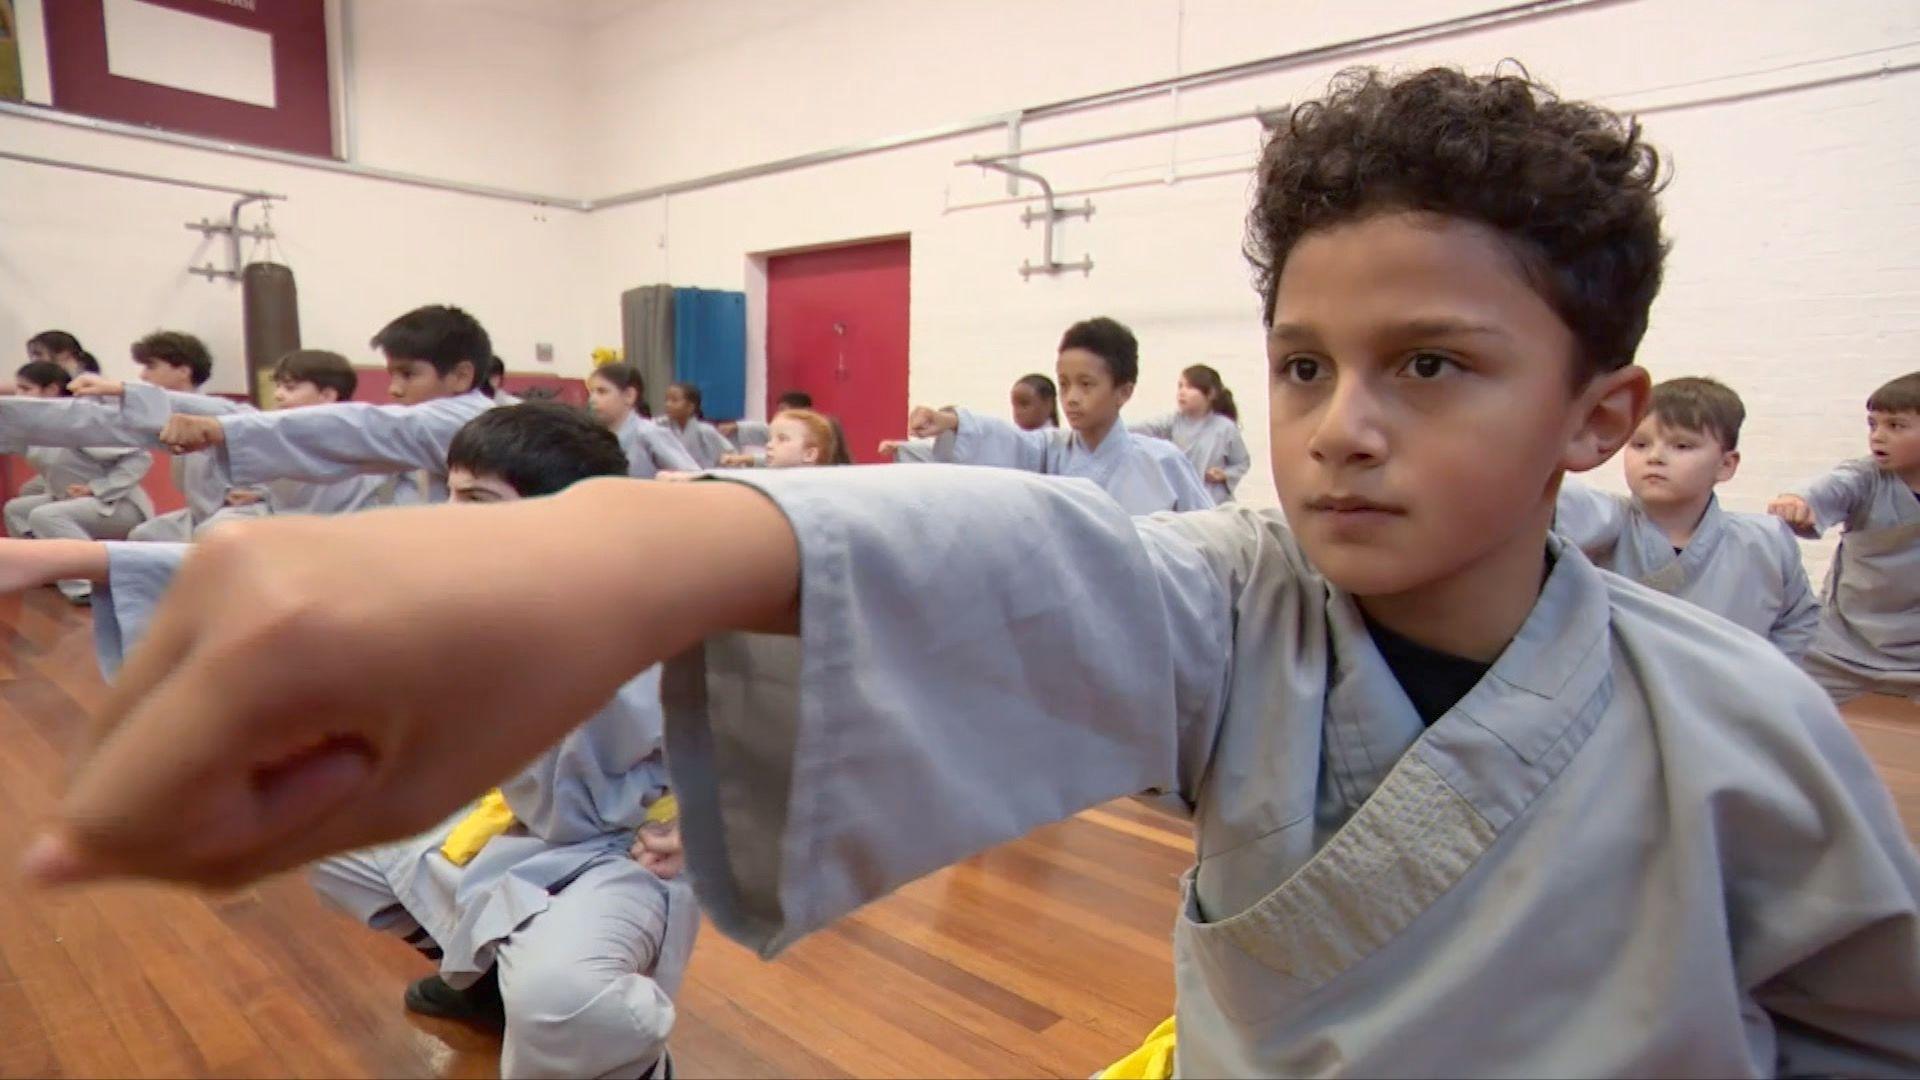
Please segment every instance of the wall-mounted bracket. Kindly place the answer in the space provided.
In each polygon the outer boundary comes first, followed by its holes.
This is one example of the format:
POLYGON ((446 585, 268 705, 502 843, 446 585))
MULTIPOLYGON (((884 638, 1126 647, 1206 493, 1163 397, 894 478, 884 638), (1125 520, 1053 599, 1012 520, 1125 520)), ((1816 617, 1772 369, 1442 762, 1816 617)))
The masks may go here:
POLYGON ((190 267, 188 273, 207 278, 210 282, 217 279, 240 281, 243 263, 240 246, 241 239, 270 240, 276 237, 269 219, 257 228, 243 228, 240 223, 241 209, 250 203, 261 201, 269 211, 273 200, 267 195, 248 195, 240 198, 231 207, 228 221, 224 223, 205 218, 197 222, 189 222, 184 226, 207 237, 222 236, 227 240, 227 258, 225 267, 216 266, 211 260, 200 266, 190 267))
POLYGON ((1043 262, 1037 263, 1025 260, 1019 270, 1024 280, 1037 274, 1051 276, 1074 271, 1089 275, 1094 264, 1089 254, 1074 262, 1062 262, 1056 256, 1055 227, 1060 221, 1076 217, 1091 219, 1095 208, 1089 199, 1079 206, 1063 207, 1057 205, 1051 184, 1041 175, 1003 161, 981 161, 979 167, 1005 173, 1013 178, 1030 180, 1041 188, 1043 204, 1041 208, 1028 207, 1022 214, 1023 224, 1029 228, 1036 220, 1043 224, 1043 262))

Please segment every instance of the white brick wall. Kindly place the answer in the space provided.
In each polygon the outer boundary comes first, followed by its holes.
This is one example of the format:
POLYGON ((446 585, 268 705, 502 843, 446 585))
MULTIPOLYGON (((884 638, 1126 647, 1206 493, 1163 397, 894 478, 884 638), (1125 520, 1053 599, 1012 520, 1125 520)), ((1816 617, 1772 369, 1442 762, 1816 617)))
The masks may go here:
MULTIPOLYGON (((1772 493, 1864 451, 1862 404, 1871 388, 1920 362, 1920 88, 1912 72, 1795 91, 1788 86, 1920 61, 1920 4, 1639 0, 1369 56, 1368 62, 1407 67, 1443 62, 1481 69, 1512 56, 1566 93, 1650 111, 1645 128, 1675 168, 1665 205, 1674 251, 1642 359, 1657 378, 1713 374, 1740 390, 1749 408, 1742 472, 1723 492, 1727 506, 1757 512, 1772 493)), ((1054 341, 1069 321, 1102 312, 1129 322, 1144 343, 1139 412, 1169 409, 1177 370, 1194 361, 1218 366, 1246 408, 1248 442, 1260 464, 1241 491, 1249 501, 1270 502, 1258 309, 1238 250, 1250 178, 1244 173, 1095 194, 1096 217, 1064 226, 1063 257, 1094 256, 1093 275, 1022 282, 1015 269, 1039 248, 1013 204, 965 208, 1005 196, 1003 180, 952 168, 955 159, 1005 146, 995 132, 675 197, 665 221, 657 204, 610 213, 597 227, 595 338, 610 340, 618 324, 608 301, 619 288, 667 274, 676 282, 739 287, 751 253, 907 231, 913 238, 912 397, 1003 409, 1006 386, 1025 370, 1050 370, 1054 341)), ((1188 0, 1182 29, 1178 0, 1136 0, 1091 11, 1083 6, 975 4, 928 40, 897 14, 877 17, 874 3, 816 3, 782 25, 790 40, 849 43, 826 63, 812 50, 767 50, 764 38, 707 41, 697 61, 627 75, 644 93, 647 146, 688 169, 722 167, 1147 78, 1164 76, 1481 9, 1467 2, 1354 5, 1188 0), (766 133, 768 153, 716 135, 736 126, 766 133), (723 86, 705 80, 706 70, 737 73, 723 86), (861 103, 873 86, 886 91, 870 110, 861 103), (992 80, 968 78, 976 63, 992 80)), ((1171 160, 1186 174, 1245 167, 1257 142, 1252 124, 1032 159, 1063 190, 1163 178, 1171 160)), ((1183 95, 1178 115, 1205 116, 1300 100, 1323 88, 1333 64, 1183 95)), ((1028 126, 1028 145, 1166 122, 1175 106, 1167 99, 1028 126)), ((632 21, 698 22, 712 3, 668 0, 632 21)), ((1825 544, 1806 547, 1816 582, 1830 551, 1825 544)), ((1624 490, 1616 463, 1593 479, 1624 490)))
MULTIPOLYGON (((1096 259, 1092 276, 1021 281, 1016 267, 1040 253, 999 179, 952 167, 954 159, 1005 148, 999 132, 933 143, 580 217, 0 119, 0 141, 10 148, 292 193, 275 218, 301 281, 307 340, 363 358, 365 337, 395 311, 438 298, 472 306, 518 366, 539 340, 557 343, 560 370, 584 371, 591 346, 619 342, 618 292, 651 282, 752 289, 755 254, 904 232, 913 239, 912 397, 1003 409, 1006 385, 1025 371, 1051 369, 1054 342, 1069 321, 1104 312, 1132 324, 1144 343, 1140 412, 1168 409, 1177 370, 1197 360, 1219 367, 1246 407, 1248 442, 1260 463, 1242 493, 1270 503, 1258 310, 1239 249, 1256 136, 1252 123, 1033 159, 1064 190, 1147 183, 1093 194, 1097 216, 1063 227, 1062 253, 1096 259)), ((414 1, 356 5, 360 142, 371 164, 596 195, 1485 10, 1493 0, 1292 0, 781 0, 677 0, 560 8, 542 0, 414 1)), ((1675 252, 1642 359, 1657 377, 1709 373, 1732 383, 1750 407, 1742 473, 1724 491, 1730 507, 1758 511, 1771 493, 1861 452, 1865 394, 1920 359, 1920 74, 1851 75, 1920 62, 1920 5, 1869 0, 1634 0, 1364 56, 1400 68, 1446 61, 1479 70, 1512 56, 1569 94, 1648 111, 1646 129, 1676 168, 1666 207, 1675 252)), ((239 312, 232 290, 187 278, 180 221, 223 210, 225 199, 0 163, 0 339, 67 324, 115 365, 127 340, 161 322, 201 330, 224 356, 238 356, 239 312)), ((1029 125, 1029 145, 1301 100, 1322 90, 1334 64, 1029 125)), ((1817 575, 1828 548, 1807 547, 1817 575)), ((1595 480, 1620 486, 1611 464, 1595 480)))

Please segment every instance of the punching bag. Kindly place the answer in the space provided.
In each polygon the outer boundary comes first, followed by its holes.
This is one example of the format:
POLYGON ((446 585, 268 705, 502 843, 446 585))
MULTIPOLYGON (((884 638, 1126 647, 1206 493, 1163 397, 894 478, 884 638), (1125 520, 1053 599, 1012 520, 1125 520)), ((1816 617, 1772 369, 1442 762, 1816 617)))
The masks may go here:
POLYGON ((289 267, 271 262, 253 262, 244 267, 242 274, 244 345, 249 388, 256 406, 271 401, 273 367, 283 355, 301 347, 295 278, 289 267))

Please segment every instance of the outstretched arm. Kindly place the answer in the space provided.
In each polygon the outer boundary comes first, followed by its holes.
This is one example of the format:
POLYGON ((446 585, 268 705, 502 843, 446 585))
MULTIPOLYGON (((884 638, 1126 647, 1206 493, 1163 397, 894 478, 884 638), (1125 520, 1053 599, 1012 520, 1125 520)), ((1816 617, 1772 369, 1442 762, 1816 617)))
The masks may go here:
POLYGON ((633 674, 720 629, 792 626, 798 574, 794 534, 771 501, 737 485, 645 485, 618 480, 585 483, 553 498, 493 506, 419 508, 343 518, 296 517, 239 523, 209 535, 185 561, 138 648, 129 655, 76 773, 56 831, 29 858, 29 867, 52 879, 128 874, 211 883, 239 881, 326 853, 424 829, 478 790, 507 776, 604 704, 633 674), (608 536, 654 556, 620 561, 612 580, 587 572, 608 536), (481 729, 499 737, 483 747, 472 738, 481 729))
POLYGON ((491 404, 474 394, 412 406, 383 405, 349 402, 274 412, 208 417, 174 414, 161 434, 161 441, 181 452, 210 450, 219 454, 231 486, 250 486, 283 479, 330 483, 364 473, 401 472, 420 469, 443 474, 447 450, 459 428, 491 404))
POLYGON ((668 756, 685 815, 689 862, 710 911, 726 931, 768 952, 918 875, 1105 799, 1146 790, 1190 792, 1197 786, 1225 690, 1239 552, 1259 543, 1243 520, 1199 514, 1180 521, 1134 521, 1096 486, 991 469, 786 470, 731 483, 663 484, 594 480, 546 500, 236 524, 197 546, 123 672, 52 836, 34 847, 27 866, 45 880, 128 874, 227 884, 427 827, 576 726, 637 671, 665 658, 668 756), (645 556, 602 564, 610 544, 645 556))

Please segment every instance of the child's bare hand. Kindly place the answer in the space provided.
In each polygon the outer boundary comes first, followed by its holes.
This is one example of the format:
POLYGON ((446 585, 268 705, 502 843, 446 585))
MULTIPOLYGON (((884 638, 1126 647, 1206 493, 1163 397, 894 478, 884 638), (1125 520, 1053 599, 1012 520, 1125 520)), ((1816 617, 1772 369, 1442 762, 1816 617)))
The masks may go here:
POLYGON ((637 830, 634 842, 630 849, 630 857, 662 880, 672 880, 684 870, 684 852, 680 829, 677 822, 669 823, 647 823, 637 830))
POLYGON ((68 389, 71 394, 79 397, 102 396, 121 396, 124 392, 124 384, 118 380, 113 380, 94 373, 84 373, 73 378, 68 385, 68 389))
POLYGON ((1809 505, 1804 499, 1793 495, 1780 495, 1768 503, 1767 512, 1779 518, 1788 524, 1796 534, 1811 538, 1817 538, 1818 534, 1817 522, 1809 505))
POLYGON ((332 517, 301 516, 236 523, 195 544, 77 753, 77 768, 56 820, 22 860, 27 873, 49 883, 129 875, 230 886, 328 854, 420 832, 513 771, 591 714, 638 672, 724 626, 791 626, 799 562, 791 529, 771 502, 739 485, 662 486, 590 480, 552 498, 483 507, 441 506, 332 517), (649 571, 603 568, 595 555, 610 541, 661 554, 649 571))
POLYGON ((228 492, 225 498, 225 505, 232 507, 243 507, 255 505, 264 500, 264 496, 260 491, 245 489, 236 489, 228 492))
POLYGON ((715 424, 716 429, 725 437, 730 440, 734 439, 737 435, 739 424, 735 421, 722 421, 715 424))
POLYGON ((201 451, 224 443, 224 430, 217 419, 209 417, 175 414, 166 421, 158 440, 176 454, 201 451))
POLYGON ((91 497, 92 491, 86 484, 69 484, 64 490, 65 499, 77 499, 91 497))
POLYGON ((942 409, 938 410, 920 406, 911 411, 908 423, 908 430, 912 436, 920 438, 932 438, 947 432, 958 430, 958 416, 954 411, 942 409))
POLYGON ((906 445, 906 440, 881 440, 878 446, 879 455, 891 458, 902 446, 906 445))
POLYGON ((741 453, 728 453, 722 455, 719 460, 719 464, 723 467, 750 467, 757 464, 756 460, 751 454, 741 453))
POLYGON ((687 482, 698 478, 701 474, 693 472, 670 470, 661 470, 655 474, 655 479, 672 482, 687 482))
POLYGON ((1225 484, 1227 481, 1227 476, 1223 468, 1217 467, 1211 467, 1206 470, 1204 477, 1205 481, 1210 484, 1225 484))

